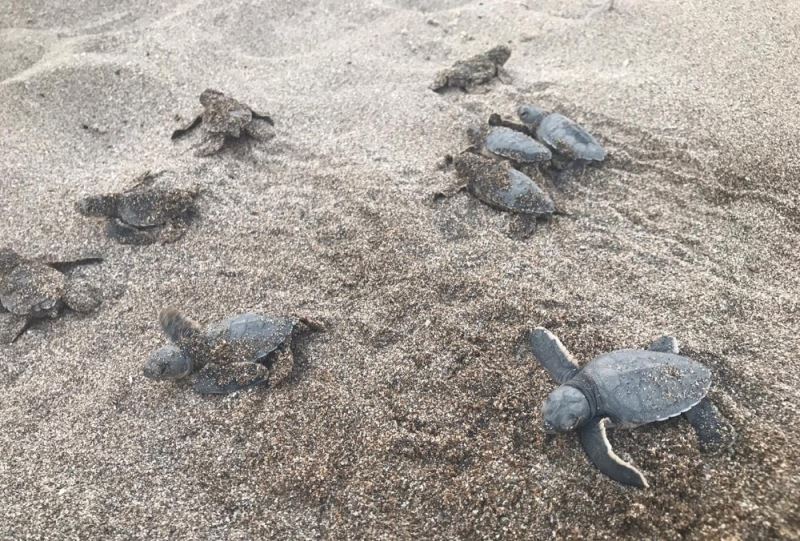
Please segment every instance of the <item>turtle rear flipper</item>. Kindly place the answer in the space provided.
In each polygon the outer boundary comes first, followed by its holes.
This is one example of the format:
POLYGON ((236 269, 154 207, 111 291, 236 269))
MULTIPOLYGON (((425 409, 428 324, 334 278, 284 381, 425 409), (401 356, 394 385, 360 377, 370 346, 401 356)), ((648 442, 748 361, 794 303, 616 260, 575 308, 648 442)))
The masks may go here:
POLYGON ((192 121, 185 125, 173 131, 170 139, 176 139, 181 137, 191 131, 195 128, 201 123, 203 118, 203 114, 201 113, 195 117, 192 121))
POLYGON ((607 437, 602 418, 596 417, 584 425, 579 432, 581 444, 592 462, 601 472, 619 483, 640 488, 647 488, 648 484, 641 472, 615 454, 607 437))
POLYGON ((227 394, 267 384, 270 378, 270 371, 265 365, 249 362, 239 362, 222 365, 214 363, 208 363, 198 372, 193 386, 194 390, 201 394, 227 394))
POLYGON ((543 327, 539 327, 530 332, 529 340, 532 352, 538 361, 554 379, 558 383, 562 384, 570 380, 579 370, 579 366, 573 359, 565 347, 557 337, 549 331, 543 327))
POLYGON ((78 257, 63 261, 57 261, 49 259, 50 258, 45 259, 45 264, 58 271, 64 273, 81 266, 103 263, 104 258, 99 256, 92 256, 88 255, 84 257, 78 257))
POLYGON ((735 440, 735 430, 724 418, 714 404, 706 396, 697 405, 683 414, 689 420, 696 432, 701 450, 710 454, 715 454, 731 447, 735 440))
POLYGON ((7 344, 13 343, 15 341, 23 334, 30 324, 30 319, 26 317, 17 315, 7 312, 0 311, 0 343, 7 344))

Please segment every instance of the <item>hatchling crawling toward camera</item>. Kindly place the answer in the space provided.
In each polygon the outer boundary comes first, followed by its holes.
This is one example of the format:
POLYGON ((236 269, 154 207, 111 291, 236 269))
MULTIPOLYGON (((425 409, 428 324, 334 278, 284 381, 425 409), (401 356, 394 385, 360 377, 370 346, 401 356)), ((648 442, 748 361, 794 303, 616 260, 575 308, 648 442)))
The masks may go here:
POLYGON ((251 313, 238 314, 209 325, 204 329, 197 323, 173 309, 166 309, 161 312, 159 319, 162 328, 172 343, 154 352, 144 366, 143 375, 152 380, 160 381, 193 379, 193 389, 201 394, 226 394, 261 386, 275 386, 286 378, 292 371, 294 362, 291 347, 292 338, 299 326, 315 331, 324 329, 321 324, 305 318, 280 316, 275 317, 251 313))
POLYGON ((199 126, 203 132, 202 138, 194 153, 199 156, 207 156, 212 155, 222 150, 228 140, 239 139, 245 135, 261 141, 266 141, 274 137, 274 123, 269 114, 256 111, 245 104, 225 95, 221 92, 213 89, 206 89, 201 94, 199 100, 204 109, 190 123, 174 131, 171 138, 178 139, 189 133, 199 126))
POLYGON ((95 257, 78 258, 67 261, 58 261, 46 259, 34 259, 21 256, 11 248, 0 248, 0 343, 12 343, 36 320, 51 319, 58 317, 65 308, 82 313, 91 312, 100 305, 102 297, 99 290, 84 279, 65 274, 75 267, 101 262, 103 258, 95 257))
POLYGON ((649 486, 646 479, 633 465, 624 461, 614 453, 607 437, 605 422, 616 428, 632 428, 683 414, 695 429, 701 449, 710 452, 718 452, 731 446, 735 438, 734 430, 707 397, 711 384, 711 372, 700 363, 679 354, 678 340, 668 335, 657 340, 646 350, 623 349, 601 355, 580 368, 557 337, 544 328, 537 328, 530 333, 530 344, 534 356, 560 386, 549 395, 542 407, 545 429, 549 433, 578 431, 581 443, 591 461, 601 472, 620 483, 641 488, 649 486))

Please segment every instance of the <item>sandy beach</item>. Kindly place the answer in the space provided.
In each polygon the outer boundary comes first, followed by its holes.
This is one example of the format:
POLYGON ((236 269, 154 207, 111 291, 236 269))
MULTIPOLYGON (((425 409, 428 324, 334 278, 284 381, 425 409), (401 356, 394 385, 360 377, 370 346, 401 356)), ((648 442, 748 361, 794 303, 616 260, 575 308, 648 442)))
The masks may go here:
POLYGON ((105 262, 79 270, 103 291, 99 310, 36 324, 11 345, 0 345, 0 539, 800 539, 800 142, 800 2, 616 0, 612 10, 597 10, 585 1, 404 0, 318 1, 12 0, 0 3, 0 243, 28 256, 101 255, 105 262), (651 487, 640 491, 615 484, 590 464, 574 434, 546 438, 539 406, 555 385, 526 349, 525 332, 539 324, 552 329, 581 363, 614 348, 641 348, 663 333, 679 337, 684 353, 710 367, 715 382, 710 395, 738 432, 735 447, 719 455, 703 454, 691 426, 680 418, 610 435, 616 451, 646 473, 651 487), (495 113, 511 118, 522 103, 534 103, 570 116, 590 130, 609 152, 604 165, 545 187, 566 216, 553 216, 526 240, 512 234, 512 218, 463 193, 438 201, 432 196, 459 183, 442 158, 466 147, 465 129, 495 113), (186 384, 157 384, 141 376, 148 353, 167 342, 158 325, 158 311, 172 305, 204 323, 242 312, 306 315, 325 322, 326 332, 304 334, 294 341, 295 371, 281 386, 214 398, 199 396, 186 384), (104 236, 102 222, 77 214, 74 202, 90 194, 123 190, 143 171, 169 170, 175 187, 201 188, 200 217, 176 243, 129 247, 104 236), (172 142, 170 133, 200 111, 198 95, 213 87, 273 115, 276 137, 268 142, 245 141, 204 159, 193 154, 196 136, 172 142), (477 93, 435 93, 428 88, 439 70, 500 43, 511 47, 507 82, 496 81, 477 93))

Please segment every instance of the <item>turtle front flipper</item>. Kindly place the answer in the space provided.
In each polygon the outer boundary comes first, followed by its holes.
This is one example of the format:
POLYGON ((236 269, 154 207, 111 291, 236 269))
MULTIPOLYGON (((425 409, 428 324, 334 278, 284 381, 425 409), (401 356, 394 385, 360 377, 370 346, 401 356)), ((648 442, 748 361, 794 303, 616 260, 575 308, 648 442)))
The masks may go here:
POLYGON ((228 394, 266 384, 270 378, 269 370, 265 365, 249 362, 238 362, 223 365, 215 363, 208 363, 198 372, 193 386, 194 390, 201 394, 228 394))
POLYGON ((48 258, 43 259, 43 262, 50 267, 60 272, 64 273, 81 266, 103 263, 104 258, 96 255, 88 255, 86 256, 75 257, 63 261, 59 261, 48 258))
POLYGON ((705 397, 695 406, 683 414, 692 425, 696 432, 701 450, 707 453, 714 454, 731 447, 735 439, 735 429, 728 423, 708 397, 705 397))
POLYGON ((179 138, 191 131, 199 125, 202 121, 203 116, 202 113, 195 117, 192 121, 185 125, 173 131, 171 139, 179 138))
POLYGON ((579 429, 580 441, 585 451, 594 465, 603 473, 619 483, 640 488, 647 488, 648 484, 641 472, 615 454, 607 437, 603 419, 596 416, 579 429))
POLYGON ((542 327, 537 327, 530 333, 529 340, 532 352, 538 361, 554 379, 557 383, 562 384, 570 380, 578 371, 579 367, 562 343, 553 333, 542 327))
POLYGON ((657 339, 650 344, 647 349, 650 351, 661 352, 666 353, 679 354, 679 343, 676 337, 666 335, 657 339))
POLYGON ((26 316, 21 316, 8 312, 0 311, 0 343, 6 344, 10 344, 14 342, 23 334, 30 324, 30 320, 26 316))
POLYGON ((274 126, 274 121, 269 113, 251 110, 252 114, 252 119, 256 119, 264 121, 273 126, 274 126))
POLYGON ((163 330, 172 342, 181 347, 186 347, 199 340, 202 332, 200 327, 196 322, 172 308, 165 308, 159 315, 159 321, 163 330))

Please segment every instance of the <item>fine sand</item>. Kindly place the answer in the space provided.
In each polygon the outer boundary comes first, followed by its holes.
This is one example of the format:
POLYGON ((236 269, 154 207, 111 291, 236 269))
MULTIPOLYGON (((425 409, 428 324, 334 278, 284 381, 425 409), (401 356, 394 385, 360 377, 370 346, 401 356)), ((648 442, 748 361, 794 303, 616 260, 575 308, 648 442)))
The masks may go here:
POLYGON ((28 255, 102 254, 106 262, 81 270, 104 290, 105 301, 97 313, 41 323, 0 352, 0 539, 521 538, 796 539, 800 533, 800 158, 800 2, 617 0, 612 11, 597 11, 584 1, 401 0, 327 1, 5 0, 0 5, 0 242, 28 255), (710 367, 716 380, 711 396, 739 431, 735 448, 716 457, 701 454, 689 423, 678 419, 610 436, 618 452, 646 472, 649 490, 622 488, 591 467, 574 436, 544 437, 539 406, 554 385, 524 348, 524 332, 539 324, 553 329, 581 362, 616 347, 641 347, 665 332, 680 337, 685 352, 710 367), (559 110, 585 124, 610 151, 605 166, 545 188, 569 215, 554 217, 527 240, 514 235, 511 217, 462 194, 434 202, 432 196, 457 182, 441 158, 465 147, 464 128, 496 111, 508 117, 525 101, 559 110), (164 343, 156 313, 170 304, 205 322, 243 311, 302 314, 324 321, 328 330, 296 339, 292 380, 274 389, 220 398, 201 398, 184 385, 155 384, 140 375, 147 353, 164 343), (121 190, 146 169, 171 171, 174 185, 202 187, 201 218, 178 243, 125 247, 103 237, 101 222, 77 215, 73 202, 87 194, 121 190), (197 96, 211 86, 273 114, 277 136, 268 143, 242 143, 208 159, 192 155, 196 136, 172 143, 169 133, 198 110, 197 96), (497 44, 510 45, 509 83, 496 82, 483 93, 434 93, 427 88, 438 70, 497 44))

